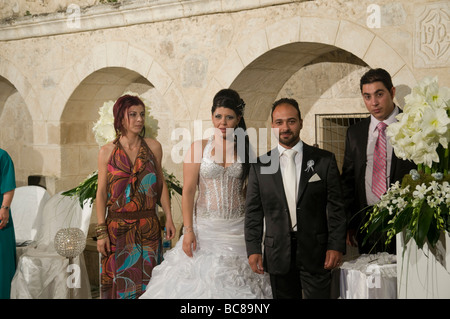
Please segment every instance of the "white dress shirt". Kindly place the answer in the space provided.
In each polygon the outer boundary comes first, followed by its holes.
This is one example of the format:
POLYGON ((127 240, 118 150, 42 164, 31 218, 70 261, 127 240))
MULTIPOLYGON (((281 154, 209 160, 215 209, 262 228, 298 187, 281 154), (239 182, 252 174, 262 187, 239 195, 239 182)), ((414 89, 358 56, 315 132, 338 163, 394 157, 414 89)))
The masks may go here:
MULTIPOLYGON (((373 155, 375 146, 378 136, 378 131, 376 128, 379 122, 381 122, 371 115, 371 119, 369 127, 367 147, 367 158, 365 176, 365 185, 367 204, 369 205, 373 205, 379 201, 378 197, 372 192, 372 185, 373 163, 373 155)), ((387 184, 388 189, 390 185, 390 174, 392 155, 393 148, 390 142, 388 136, 386 139, 387 165, 386 168, 387 184)), ((391 124, 397 121, 396 117, 399 113, 399 110, 397 106, 395 106, 393 111, 386 120, 382 121, 387 125, 391 124)))
MULTIPOLYGON (((298 189, 301 173, 302 162, 303 154, 303 143, 301 140, 293 147, 291 148, 296 151, 298 151, 297 152, 294 159, 296 167, 297 189, 296 199, 298 199, 298 189)), ((283 173, 288 160, 285 155, 283 157, 283 152, 287 149, 278 143, 278 149, 280 156, 280 168, 282 176, 284 179, 283 173)), ((296 221, 292 221, 293 225, 295 225, 296 225, 296 221)), ((295 230, 298 228, 295 226, 294 229, 295 230)))

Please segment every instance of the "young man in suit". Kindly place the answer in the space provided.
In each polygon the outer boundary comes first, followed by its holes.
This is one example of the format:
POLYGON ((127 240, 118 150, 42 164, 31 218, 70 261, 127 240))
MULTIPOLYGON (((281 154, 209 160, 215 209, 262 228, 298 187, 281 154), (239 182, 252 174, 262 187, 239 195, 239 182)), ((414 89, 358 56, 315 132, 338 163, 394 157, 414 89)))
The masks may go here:
POLYGON ((342 179, 345 202, 349 222, 347 238, 347 244, 358 247, 360 253, 374 253, 385 251, 395 254, 395 240, 387 248, 384 243, 385 239, 382 234, 376 234, 363 246, 362 244, 365 234, 360 231, 360 227, 364 225, 367 218, 366 213, 372 205, 379 201, 380 197, 388 188, 391 184, 401 180, 415 165, 411 162, 402 160, 396 157, 388 138, 384 137, 379 141, 380 134, 385 134, 385 128, 390 124, 397 121, 396 116, 401 111, 394 103, 395 91, 390 74, 386 70, 378 68, 367 71, 360 80, 360 90, 366 107, 371 115, 357 123, 349 127, 347 131, 345 152, 342 173, 342 179), (381 166, 377 161, 378 157, 383 160, 381 166), (384 148, 379 152, 377 143, 384 148), (380 133, 379 126, 383 127, 384 132, 380 133))
POLYGON ((272 108, 272 127, 279 140, 278 146, 262 157, 251 168, 248 181, 246 204, 245 233, 247 252, 252 270, 257 273, 269 272, 274 299, 297 298, 322 298, 330 298, 331 269, 338 267, 342 260, 342 256, 345 251, 346 218, 342 196, 339 172, 333 153, 310 146, 301 141, 299 134, 302 127, 302 121, 298 103, 294 100, 285 98, 275 102, 272 108), (293 152, 293 161, 290 162, 284 153, 293 152), (264 259, 262 251, 262 243, 264 230, 264 259), (291 167, 290 173, 284 170, 291 167), (284 185, 290 181, 292 186, 284 185))

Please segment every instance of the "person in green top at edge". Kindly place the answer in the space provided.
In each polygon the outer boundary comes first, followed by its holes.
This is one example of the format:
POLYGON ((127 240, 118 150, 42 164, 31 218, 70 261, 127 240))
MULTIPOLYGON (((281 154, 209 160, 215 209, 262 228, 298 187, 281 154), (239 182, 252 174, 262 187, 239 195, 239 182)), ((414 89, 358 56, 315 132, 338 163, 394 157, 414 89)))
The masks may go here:
POLYGON ((16 267, 16 245, 13 221, 11 215, 10 206, 14 195, 14 191, 16 187, 15 178, 14 165, 12 160, 8 153, 4 150, 0 148, 0 201, 1 205, 0 212, 0 299, 10 299, 11 282, 15 273, 16 267))

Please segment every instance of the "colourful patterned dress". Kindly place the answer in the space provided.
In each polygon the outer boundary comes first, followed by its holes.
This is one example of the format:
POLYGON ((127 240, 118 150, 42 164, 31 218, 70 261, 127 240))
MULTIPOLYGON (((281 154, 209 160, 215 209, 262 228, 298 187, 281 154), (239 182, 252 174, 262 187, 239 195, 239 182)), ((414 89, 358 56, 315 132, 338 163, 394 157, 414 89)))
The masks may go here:
POLYGON ((107 207, 108 211, 106 220, 111 244, 111 253, 106 257, 102 256, 101 267, 101 299, 130 299, 137 298, 144 292, 151 277, 153 268, 162 261, 161 228, 156 213, 156 203, 159 199, 162 188, 162 172, 158 171, 155 158, 146 142, 142 138, 140 148, 134 166, 119 141, 115 142, 115 147, 108 162, 107 188, 108 196, 107 207))

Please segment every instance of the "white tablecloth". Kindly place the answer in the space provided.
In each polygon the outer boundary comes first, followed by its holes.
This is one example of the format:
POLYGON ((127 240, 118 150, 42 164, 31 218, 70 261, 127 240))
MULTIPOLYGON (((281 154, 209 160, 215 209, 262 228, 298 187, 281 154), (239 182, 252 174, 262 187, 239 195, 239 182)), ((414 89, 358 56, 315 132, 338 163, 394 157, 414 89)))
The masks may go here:
POLYGON ((396 256, 385 253, 379 253, 371 255, 362 255, 354 260, 344 262, 341 267, 340 280, 340 298, 345 299, 397 299, 397 273, 396 256))

